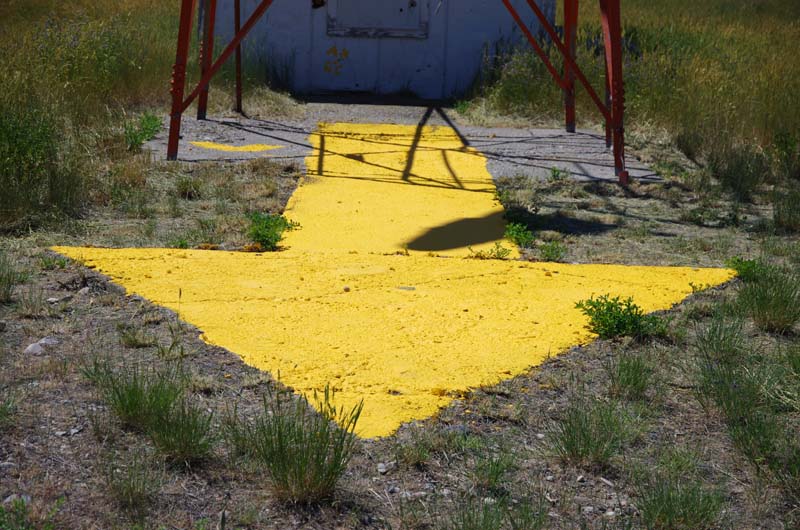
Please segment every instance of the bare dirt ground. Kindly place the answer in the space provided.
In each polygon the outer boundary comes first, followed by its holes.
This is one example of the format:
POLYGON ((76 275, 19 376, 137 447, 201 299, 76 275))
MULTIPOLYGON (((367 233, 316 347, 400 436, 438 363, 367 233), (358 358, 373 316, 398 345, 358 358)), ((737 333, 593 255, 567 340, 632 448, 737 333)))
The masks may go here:
MULTIPOLYGON (((313 507, 296 507, 277 501, 257 464, 237 459, 220 440, 210 460, 190 468, 167 466, 144 435, 121 428, 80 370, 98 353, 145 366, 165 362, 163 348, 171 343, 191 377, 192 396, 214 414, 215 431, 234 403, 245 417, 257 413, 269 387, 279 386, 268 374, 246 367, 235 354, 201 343, 197 330, 179 321, 178 316, 125 293, 96 273, 58 259, 45 249, 52 244, 115 246, 181 246, 237 249, 246 244, 244 213, 254 210, 280 212, 300 177, 311 123, 342 118, 333 111, 311 109, 294 125, 257 122, 255 136, 296 144, 276 159, 196 161, 170 165, 146 154, 134 156, 126 166, 107 169, 113 187, 106 206, 87 213, 85 218, 2 242, 28 279, 14 290, 14 303, 0 306, 0 387, 13 396, 17 409, 14 422, 0 433, 0 502, 30 498, 33 520, 59 528, 223 528, 278 528, 457 528, 451 519, 466 506, 486 506, 505 498, 515 505, 529 504, 544 514, 544 528, 639 528, 641 485, 670 450, 683 450, 696 460, 695 480, 721 493, 725 504, 713 528, 796 528, 800 518, 773 483, 735 450, 718 412, 700 405, 691 375, 693 335, 709 321, 713 306, 735 294, 739 281, 698 294, 666 315, 671 321, 668 337, 651 341, 604 340, 560 354, 526 375, 464 395, 434 418, 402 427, 395 437, 358 441, 357 450, 333 502, 313 507), (560 460, 552 449, 553 433, 571 403, 585 395, 610 400, 608 365, 622 354, 642 355, 653 361, 658 375, 644 402, 621 402, 619 412, 631 418, 635 431, 608 468, 575 467, 560 460), (110 489, 116 473, 138 456, 144 454, 156 477, 151 487, 157 496, 141 520, 121 509, 110 489), (122 336, 131 329, 141 332, 146 344, 134 347, 122 336), (494 481, 487 462, 508 461, 494 481), (25 349, 47 337, 39 354, 25 349)), ((556 257, 565 262, 719 266, 732 256, 769 255, 795 265, 800 264, 800 241, 767 231, 771 211, 758 204, 737 207, 701 178, 678 178, 686 169, 669 154, 641 156, 660 172, 656 175, 640 163, 643 179, 624 189, 609 181, 606 154, 597 179, 582 178, 575 159, 536 149, 543 145, 562 145, 562 134, 460 127, 469 144, 487 153, 498 187, 498 198, 538 239, 524 258, 540 259, 554 241, 564 246, 556 257), (517 148, 537 161, 514 159, 517 148), (508 136, 502 146, 490 146, 501 134, 508 136)), ((351 109, 350 120, 421 122, 419 109, 351 109)), ((188 123, 185 132, 215 141, 251 141, 238 127, 188 123)), ((752 343, 794 342, 798 336, 772 337, 748 328, 752 343)), ((595 146, 603 140, 589 133, 579 137, 595 146)), ((447 123, 435 109, 427 118, 447 123)), ((579 141, 569 148, 583 152, 579 141)))

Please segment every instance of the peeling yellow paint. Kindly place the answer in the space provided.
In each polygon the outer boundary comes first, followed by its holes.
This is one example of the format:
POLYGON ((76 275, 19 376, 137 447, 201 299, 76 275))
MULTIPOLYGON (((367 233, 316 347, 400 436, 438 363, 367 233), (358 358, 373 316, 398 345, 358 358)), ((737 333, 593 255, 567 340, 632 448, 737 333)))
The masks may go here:
POLYGON ((254 144, 238 146, 223 144, 213 142, 197 141, 191 141, 191 145, 205 149, 227 152, 264 152, 283 148, 283 146, 260 144, 254 144))
POLYGON ((339 404, 351 406, 363 398, 366 403, 357 433, 369 437, 390 435, 404 422, 428 417, 469 389, 510 378, 571 347, 594 339, 575 303, 598 293, 632 297, 647 311, 667 309, 692 293, 692 285, 719 285, 732 277, 733 271, 718 269, 551 264, 463 259, 471 248, 483 251, 502 239, 504 225, 484 156, 463 146, 450 128, 339 124, 321 126, 311 140, 316 150, 308 160, 308 175, 291 199, 286 214, 302 226, 287 235, 285 252, 266 254, 154 249, 54 248, 59 252, 94 267, 134 293, 170 308, 203 331, 203 340, 238 353, 247 364, 270 372, 301 393, 333 384, 339 404))

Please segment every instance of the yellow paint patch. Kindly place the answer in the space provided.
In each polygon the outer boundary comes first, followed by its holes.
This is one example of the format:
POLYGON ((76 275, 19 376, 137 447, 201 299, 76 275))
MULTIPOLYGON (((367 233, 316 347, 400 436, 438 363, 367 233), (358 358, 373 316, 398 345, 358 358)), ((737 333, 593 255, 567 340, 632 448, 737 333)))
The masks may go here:
POLYGON ((283 148, 283 146, 260 144, 254 144, 239 146, 230 145, 211 142, 200 142, 194 141, 190 144, 204 149, 228 152, 264 152, 283 148))
POLYGON ((308 160, 308 175, 291 199, 286 214, 302 226, 287 236, 285 253, 263 254, 153 249, 54 248, 58 252, 91 265, 134 293, 170 308, 204 331, 203 340, 238 353, 247 364, 270 372, 302 393, 333 384, 341 405, 352 406, 363 398, 366 404, 357 432, 368 437, 389 435, 404 422, 429 417, 463 391, 510 378, 573 346, 593 339, 575 302, 599 294, 630 296, 647 311, 667 309, 691 293, 693 285, 717 285, 730 279, 733 271, 718 269, 545 264, 432 257, 429 253, 466 256, 471 248, 485 251, 503 238, 502 208, 493 200, 495 190, 483 155, 463 146, 450 128, 339 124, 322 126, 311 140, 316 150, 308 160), (410 256, 393 254, 407 248, 410 256))
POLYGON ((515 376, 572 346, 594 339, 584 327, 586 320, 573 304, 600 292, 632 297, 647 311, 667 309, 691 293, 691 283, 716 285, 732 277, 728 270, 590 265, 533 264, 514 261, 485 261, 423 257, 308 254, 301 258, 285 253, 261 255, 187 250, 56 248, 59 253, 87 262, 132 292, 179 312, 181 317, 202 329, 206 341, 238 353, 247 364, 279 375, 283 382, 305 393, 331 382, 342 405, 352 405, 363 397, 366 402, 358 434, 369 437, 390 435, 402 422, 428 417, 450 402, 453 394, 515 376))
POLYGON ((288 203, 285 216, 300 223, 302 229, 288 234, 285 243, 292 251, 390 253, 407 249, 413 253, 466 256, 470 247, 477 251, 490 249, 500 241, 517 257, 517 249, 503 240, 505 227, 502 207, 495 199, 495 187, 484 156, 475 150, 465 147, 453 129, 448 127, 420 127, 397 125, 321 124, 311 139, 315 151, 307 160, 308 175, 288 203))

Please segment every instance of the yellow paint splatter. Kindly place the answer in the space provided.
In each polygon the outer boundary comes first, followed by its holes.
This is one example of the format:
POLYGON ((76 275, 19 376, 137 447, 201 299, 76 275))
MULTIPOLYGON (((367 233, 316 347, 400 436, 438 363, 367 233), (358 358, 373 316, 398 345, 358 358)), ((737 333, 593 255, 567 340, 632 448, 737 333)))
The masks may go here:
POLYGON ((260 144, 253 144, 238 146, 210 142, 192 141, 191 144, 197 147, 209 150, 213 150, 227 152, 264 152, 283 148, 283 146, 260 144))
POLYGON ((390 435, 404 422, 427 417, 470 389, 513 377, 572 346, 594 339, 574 302, 599 294, 631 296, 647 311, 667 309, 692 293, 692 285, 717 285, 732 278, 732 270, 716 269, 549 264, 461 259, 473 249, 486 249, 502 239, 502 209, 493 201, 494 187, 481 154, 462 145, 453 129, 392 126, 322 125, 312 140, 317 151, 308 159, 309 174, 290 201, 287 214, 302 226, 287 237, 288 251, 270 254, 151 249, 55 248, 58 252, 84 261, 134 293, 179 312, 180 316, 203 330, 203 340, 238 353, 247 364, 273 373, 300 392, 310 392, 331 383, 341 405, 351 406, 363 398, 366 404, 357 433, 369 437, 390 435), (431 257, 429 251, 456 257, 431 257), (410 255, 395 254, 407 248, 410 255))

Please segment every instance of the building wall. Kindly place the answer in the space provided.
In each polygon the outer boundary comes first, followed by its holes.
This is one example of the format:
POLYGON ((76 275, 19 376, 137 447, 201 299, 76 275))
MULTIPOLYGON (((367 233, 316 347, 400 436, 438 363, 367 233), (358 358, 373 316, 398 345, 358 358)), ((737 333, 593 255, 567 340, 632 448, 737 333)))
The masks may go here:
MULTIPOLYGON (((326 6, 312 10, 311 0, 276 0, 263 19, 246 40, 247 57, 265 64, 271 77, 299 94, 315 94, 336 92, 365 92, 381 94, 410 94, 429 99, 446 99, 458 96, 467 90, 479 75, 484 59, 521 42, 524 38, 500 0, 327 0, 326 6)), ((233 2, 219 2, 218 33, 225 43, 233 33, 233 2)), ((540 30, 538 21, 525 0, 512 0, 535 34, 540 30)), ((552 20, 555 13, 555 0, 537 0, 540 6, 552 20)), ((257 5, 259 0, 242 0, 243 23, 257 5)))

